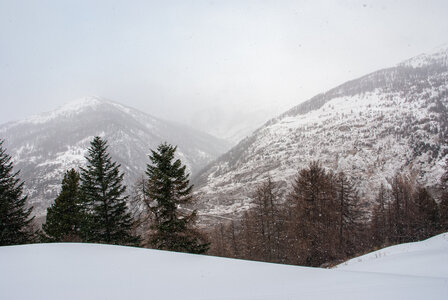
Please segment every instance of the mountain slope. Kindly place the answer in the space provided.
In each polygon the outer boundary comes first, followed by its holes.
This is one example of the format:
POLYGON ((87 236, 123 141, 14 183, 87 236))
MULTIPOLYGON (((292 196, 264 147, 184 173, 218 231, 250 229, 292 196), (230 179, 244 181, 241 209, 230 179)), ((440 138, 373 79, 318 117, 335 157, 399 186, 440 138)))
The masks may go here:
POLYGON ((89 145, 94 136, 98 135, 108 140, 109 148, 112 158, 121 164, 121 170, 125 172, 125 181, 130 188, 139 175, 143 174, 149 160, 147 154, 162 142, 166 141, 178 146, 178 155, 193 174, 227 149, 227 143, 204 133, 159 119, 123 105, 96 97, 87 97, 70 102, 54 111, 37 115, 21 121, 9 123, 0 126, 0 137, 5 139, 5 144, 8 153, 12 156, 16 170, 21 170, 20 176, 25 182, 25 186, 30 195, 29 201, 35 208, 36 216, 43 216, 46 208, 55 197, 60 185, 64 173, 68 168, 83 166, 85 161, 84 156, 89 145))
MULTIPOLYGON (((339 269, 333 270, 265 263, 171 252, 118 246, 68 243, 64 244, 55 243, 0 247, 0 299, 7 299, 168 299, 241 299, 277 300, 288 299, 448 299, 448 294, 446 273, 431 273, 435 266, 447 269, 446 255, 438 256, 440 248, 427 247, 425 255, 428 259, 427 267, 427 276, 416 276, 411 274, 385 274, 377 269, 374 274, 367 268, 362 272, 358 272, 339 269)), ((395 255, 404 265, 412 265, 412 260, 401 259, 401 255, 395 255)), ((382 263, 383 268, 388 266, 382 263)))
POLYGON ((448 278, 448 268, 443 262, 448 262, 448 233, 444 233, 426 240, 417 242, 401 244, 385 248, 354 258, 335 267, 335 269, 342 270, 364 272, 371 272, 392 274, 448 278))
POLYGON ((271 120, 209 166, 196 178, 205 215, 220 216, 243 211, 250 206, 249 195, 256 185, 269 175, 285 189, 299 169, 306 167, 313 160, 320 160, 323 166, 338 171, 343 170, 359 184, 361 194, 366 200, 372 199, 376 188, 397 172, 407 172, 422 183, 431 186, 437 185, 441 175, 447 148, 443 141, 448 131, 448 48, 444 47, 430 54, 421 55, 391 68, 381 70, 341 85, 325 93, 318 95, 271 120))

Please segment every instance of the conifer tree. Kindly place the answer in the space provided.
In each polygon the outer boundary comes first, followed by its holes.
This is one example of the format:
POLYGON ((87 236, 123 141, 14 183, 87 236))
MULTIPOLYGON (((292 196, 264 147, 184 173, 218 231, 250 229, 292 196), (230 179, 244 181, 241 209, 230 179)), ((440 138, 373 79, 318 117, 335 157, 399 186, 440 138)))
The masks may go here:
POLYGON ((47 209, 46 223, 42 226, 44 233, 43 241, 59 242, 76 241, 81 241, 80 230, 83 219, 83 215, 81 211, 79 180, 79 173, 73 169, 71 169, 65 173, 62 183, 62 188, 54 203, 47 209))
POLYGON ((84 241, 113 244, 136 245, 139 243, 139 238, 131 234, 132 226, 133 225, 131 216, 127 208, 126 201, 128 197, 124 195, 127 186, 122 185, 124 174, 119 171, 120 165, 112 161, 107 149, 107 142, 98 137, 95 136, 88 151, 86 168, 81 168, 81 188, 84 210, 88 217, 82 227, 82 233, 84 241))
POLYGON ((182 164, 180 160, 174 157, 177 148, 165 143, 158 146, 157 151, 151 150, 151 154, 149 157, 152 163, 147 165, 148 186, 147 189, 148 197, 153 203, 150 207, 153 217, 154 224, 151 228, 155 231, 151 234, 150 243, 155 248, 182 252, 197 253, 204 253, 208 250, 209 246, 204 237, 193 227, 196 219, 196 209, 192 212, 186 212, 179 209, 181 204, 185 206, 191 204, 193 200, 192 190, 193 186, 189 184, 189 174, 186 173, 186 166, 182 164))
POLYGON ((25 207, 27 196, 22 196, 23 192, 23 184, 18 177, 19 171, 13 173, 13 165, 11 158, 3 147, 3 140, 0 140, 0 246, 22 244, 30 242, 34 240, 34 234, 31 223, 34 217, 29 218, 33 208, 27 208, 25 207))

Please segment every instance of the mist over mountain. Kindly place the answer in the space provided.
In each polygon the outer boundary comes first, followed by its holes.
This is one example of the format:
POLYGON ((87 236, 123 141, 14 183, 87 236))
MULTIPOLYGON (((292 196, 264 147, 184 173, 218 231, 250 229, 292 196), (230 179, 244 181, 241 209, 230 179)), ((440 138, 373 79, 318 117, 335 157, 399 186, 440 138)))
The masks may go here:
POLYGON ((443 46, 428 54, 422 54, 390 68, 380 70, 343 84, 322 94, 318 95, 271 120, 237 145, 198 175, 196 179, 204 215, 218 216, 233 215, 250 208, 250 196, 256 186, 269 176, 285 191, 298 171, 314 160, 319 160, 323 166, 332 170, 346 172, 359 186, 361 196, 368 202, 374 198, 376 189, 381 183, 388 184, 388 178, 392 178, 396 172, 404 172, 420 183, 435 188, 443 171, 444 159, 448 151, 446 141, 448 122, 448 47, 443 46))
MULTIPOLYGON (((260 106, 244 109, 235 107, 224 110, 217 107, 213 109, 202 109, 195 113, 188 124, 195 128, 202 130, 216 137, 226 140, 233 146, 252 133, 258 128, 273 117, 284 111, 283 106, 275 105, 268 107, 260 105, 260 106)), ((286 107, 288 108, 292 106, 291 105, 286 107)))
POLYGON ((144 174, 150 149, 154 149, 162 142, 167 142, 178 146, 177 154, 193 175, 208 163, 228 149, 228 143, 205 133, 177 124, 159 119, 137 110, 114 102, 96 97, 85 97, 71 102, 53 111, 36 115, 20 121, 7 123, 0 126, 0 137, 5 139, 5 145, 14 162, 15 170, 21 170, 20 175, 21 179, 25 181, 25 189, 29 196, 29 204, 34 206, 34 213, 39 217, 44 215, 46 209, 54 199, 59 191, 62 178, 65 171, 71 168, 78 168, 86 162, 84 156, 94 136, 100 136, 108 141, 109 149, 112 159, 121 164, 121 171, 125 173, 125 182, 130 189, 138 177, 144 174))

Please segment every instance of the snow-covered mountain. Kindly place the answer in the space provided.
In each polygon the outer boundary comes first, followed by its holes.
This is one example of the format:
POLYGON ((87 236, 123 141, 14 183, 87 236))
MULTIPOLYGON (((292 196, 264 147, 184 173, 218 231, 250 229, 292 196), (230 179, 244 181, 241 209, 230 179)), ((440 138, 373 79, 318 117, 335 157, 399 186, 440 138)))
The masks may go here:
POLYGON ((333 270, 266 263, 172 252, 119 246, 67 243, 38 244, 0 247, 0 299, 13 300, 44 299, 48 300, 65 299, 185 299, 235 299, 281 300, 292 299, 342 299, 380 299, 384 300, 407 299, 448 299, 448 235, 444 234, 419 243, 407 244, 383 249, 384 256, 364 263, 365 257, 361 257, 348 265, 333 270))
POLYGON ((134 183, 138 176, 142 175, 149 160, 147 155, 161 143, 165 141, 178 146, 178 155, 193 174, 228 149, 228 143, 204 133, 176 124, 158 119, 135 109, 97 97, 85 97, 71 102, 51 112, 36 115, 21 121, 8 123, 0 126, 0 138, 5 139, 5 145, 14 162, 16 170, 21 170, 20 176, 25 182, 26 190, 29 194, 29 203, 34 206, 36 215, 41 217, 45 212, 46 208, 54 198, 59 190, 63 174, 68 168, 84 166, 85 160, 84 156, 89 145, 94 136, 98 135, 108 140, 109 148, 112 158, 121 164, 121 170, 126 173, 125 180, 129 188, 134 183))
POLYGON ((367 200, 372 199, 376 188, 397 172, 407 172, 423 184, 433 186, 437 184, 443 171, 444 159, 448 150, 448 145, 444 142, 448 129, 448 47, 442 47, 428 54, 423 54, 387 69, 383 69, 343 84, 322 94, 318 95, 271 120, 209 166, 196 179, 202 199, 203 214, 220 216, 244 210, 250 206, 249 196, 257 184, 269 175, 285 189, 300 169, 306 167, 312 160, 319 160, 323 166, 336 171, 343 171, 352 176, 359 185, 361 194, 367 200))

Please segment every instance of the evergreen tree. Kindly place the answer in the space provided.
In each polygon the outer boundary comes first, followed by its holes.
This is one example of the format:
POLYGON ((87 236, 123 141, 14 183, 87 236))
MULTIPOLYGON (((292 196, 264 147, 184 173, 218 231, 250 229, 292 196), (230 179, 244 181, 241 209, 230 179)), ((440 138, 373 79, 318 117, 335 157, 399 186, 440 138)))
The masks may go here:
POLYGON ((139 243, 139 237, 133 236, 131 233, 133 222, 130 214, 127 209, 126 201, 128 197, 124 195, 126 188, 122 183, 124 174, 119 172, 119 165, 112 161, 107 149, 107 142, 98 137, 95 136, 88 151, 86 168, 81 168, 81 188, 84 210, 88 217, 82 227, 82 233, 84 241, 113 244, 136 245, 139 243))
POLYGON ((47 210, 46 223, 42 226, 44 233, 44 241, 60 242, 75 241, 81 241, 80 230, 83 218, 81 211, 79 184, 79 173, 73 169, 71 169, 65 173, 62 183, 62 189, 55 201, 47 210))
POLYGON ((31 223, 34 217, 30 218, 32 208, 26 208, 25 205, 27 196, 22 196, 23 190, 23 184, 18 177, 19 171, 13 173, 13 165, 11 158, 3 147, 3 140, 0 140, 0 246, 5 245, 9 245, 22 244, 30 242, 34 240, 34 234, 31 223))
POLYGON ((186 205, 191 204, 193 200, 192 191, 193 186, 189 184, 189 174, 186 174, 186 166, 182 164, 179 159, 175 159, 174 155, 177 148, 165 143, 158 146, 157 151, 151 150, 150 159, 152 163, 147 165, 148 186, 147 191, 149 198, 153 204, 149 207, 152 213, 154 223, 152 227, 154 231, 150 238, 150 244, 157 249, 163 249, 175 251, 195 253, 204 253, 208 250, 209 246, 205 239, 198 231, 193 228, 196 218, 196 210, 190 213, 180 211, 180 205, 186 205))

